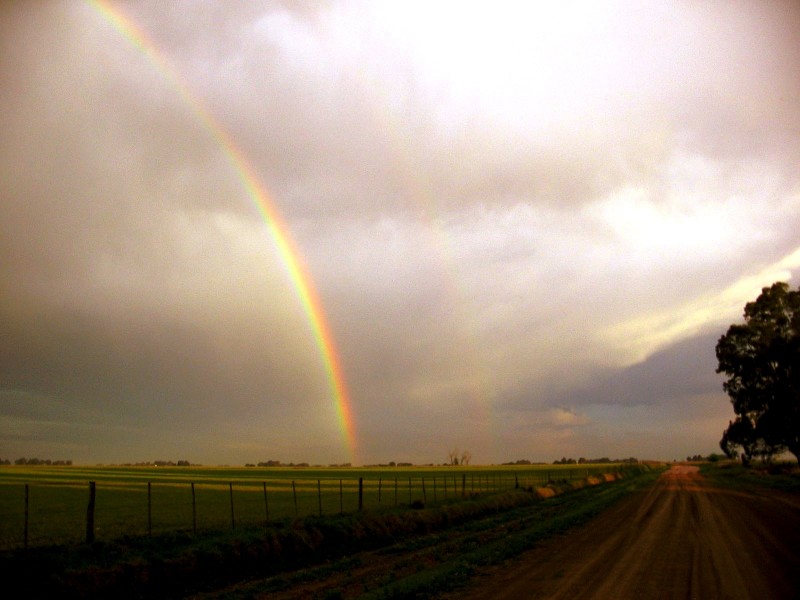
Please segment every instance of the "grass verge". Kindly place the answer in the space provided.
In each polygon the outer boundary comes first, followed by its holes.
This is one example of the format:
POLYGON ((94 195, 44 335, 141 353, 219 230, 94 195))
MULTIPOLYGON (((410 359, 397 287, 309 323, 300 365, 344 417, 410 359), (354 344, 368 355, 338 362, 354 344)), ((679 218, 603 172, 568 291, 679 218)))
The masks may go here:
POLYGON ((469 527, 473 520, 497 517, 500 521, 516 511, 538 504, 546 505, 552 518, 542 518, 538 528, 510 534, 497 544, 476 545, 458 553, 459 559, 441 565, 428 574, 420 573, 419 583, 412 577, 398 582, 398 587, 387 586, 388 597, 414 597, 415 591, 445 585, 452 588, 452 580, 463 576, 472 566, 500 561, 520 552, 536 540, 583 522, 633 489, 647 474, 612 485, 581 489, 543 502, 532 492, 518 491, 492 495, 477 495, 465 500, 419 510, 391 509, 324 517, 310 517, 271 523, 269 527, 250 527, 222 533, 195 536, 185 532, 149 537, 134 537, 74 547, 55 546, 3 553, 0 557, 0 575, 10 589, 25 589, 27 598, 175 598, 206 590, 218 589, 232 582, 289 572, 302 566, 318 565, 364 550, 379 548, 402 548, 404 544, 418 544, 424 535, 458 526, 469 527))
POLYGON ((522 531, 511 532, 502 539, 470 549, 466 549, 456 557, 435 567, 386 584, 362 596, 363 600, 399 600, 434 596, 439 593, 450 592, 462 588, 479 569, 498 564, 517 556, 544 540, 586 523, 630 493, 651 485, 661 472, 653 471, 632 479, 597 488, 585 488, 549 499, 545 501, 549 509, 540 519, 531 521, 522 531))
POLYGON ((796 493, 800 491, 800 469, 796 463, 778 463, 770 465, 754 465, 746 467, 738 463, 730 462, 721 462, 717 463, 704 463, 700 468, 702 475, 718 486, 735 489, 767 488, 780 491, 796 493))

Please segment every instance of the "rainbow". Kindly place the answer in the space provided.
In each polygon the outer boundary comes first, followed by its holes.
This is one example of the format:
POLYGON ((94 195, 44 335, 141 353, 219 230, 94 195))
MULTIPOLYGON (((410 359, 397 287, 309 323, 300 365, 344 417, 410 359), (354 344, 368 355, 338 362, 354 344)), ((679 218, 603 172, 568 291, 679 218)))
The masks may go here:
POLYGON ((143 30, 119 9, 106 0, 88 0, 89 4, 126 39, 142 52, 183 99, 224 152, 250 199, 264 220, 308 320, 320 353, 335 404, 338 422, 352 463, 356 460, 356 429, 349 395, 338 351, 324 311, 322 303, 309 272, 302 259, 299 251, 290 236, 286 225, 247 157, 227 131, 164 58, 143 30))

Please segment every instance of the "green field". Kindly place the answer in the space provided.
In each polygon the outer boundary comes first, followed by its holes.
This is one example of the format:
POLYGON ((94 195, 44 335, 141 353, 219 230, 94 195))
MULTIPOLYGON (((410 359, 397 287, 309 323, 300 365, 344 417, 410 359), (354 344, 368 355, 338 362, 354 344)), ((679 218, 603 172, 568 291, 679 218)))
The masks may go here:
POLYGON ((583 478, 589 475, 620 469, 620 465, 566 465, 466 467, 304 468, 151 467, 0 466, 0 550, 25 546, 27 520, 27 545, 32 546, 55 544, 78 544, 86 539, 89 482, 95 482, 94 535, 97 540, 179 531, 206 531, 228 529, 315 514, 332 514, 357 511, 359 507, 359 478, 363 481, 361 502, 364 509, 401 506, 420 500, 427 505, 455 501, 464 496, 513 488, 542 486, 551 481, 583 478))

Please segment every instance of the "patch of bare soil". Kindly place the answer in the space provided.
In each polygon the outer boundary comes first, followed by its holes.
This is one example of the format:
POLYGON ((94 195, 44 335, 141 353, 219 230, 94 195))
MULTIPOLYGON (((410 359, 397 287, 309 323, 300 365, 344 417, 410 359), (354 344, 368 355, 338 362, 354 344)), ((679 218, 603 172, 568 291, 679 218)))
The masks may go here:
POLYGON ((648 490, 634 494, 600 515, 586 526, 546 542, 505 565, 488 570, 469 586, 451 597, 464 600, 535 599, 539 598, 580 600, 597 599, 751 599, 792 600, 800 598, 800 499, 795 495, 768 491, 742 492, 712 487, 694 466, 674 466, 663 474, 655 485, 648 490))

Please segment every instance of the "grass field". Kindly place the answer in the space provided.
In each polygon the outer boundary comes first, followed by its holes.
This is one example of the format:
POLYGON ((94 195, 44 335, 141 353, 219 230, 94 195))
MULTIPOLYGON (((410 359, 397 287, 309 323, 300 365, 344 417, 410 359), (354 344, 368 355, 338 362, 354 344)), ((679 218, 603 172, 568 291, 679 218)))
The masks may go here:
POLYGON ((519 487, 537 487, 551 481, 575 479, 606 471, 620 469, 620 465, 567 465, 464 467, 309 468, 150 467, 0 466, 0 549, 13 549, 27 545, 78 544, 85 540, 90 481, 95 483, 94 535, 97 540, 180 531, 205 531, 227 529, 314 514, 331 514, 353 512, 359 509, 359 477, 363 482, 361 501, 365 509, 406 505, 419 501, 427 505, 455 501, 463 496, 519 487))

